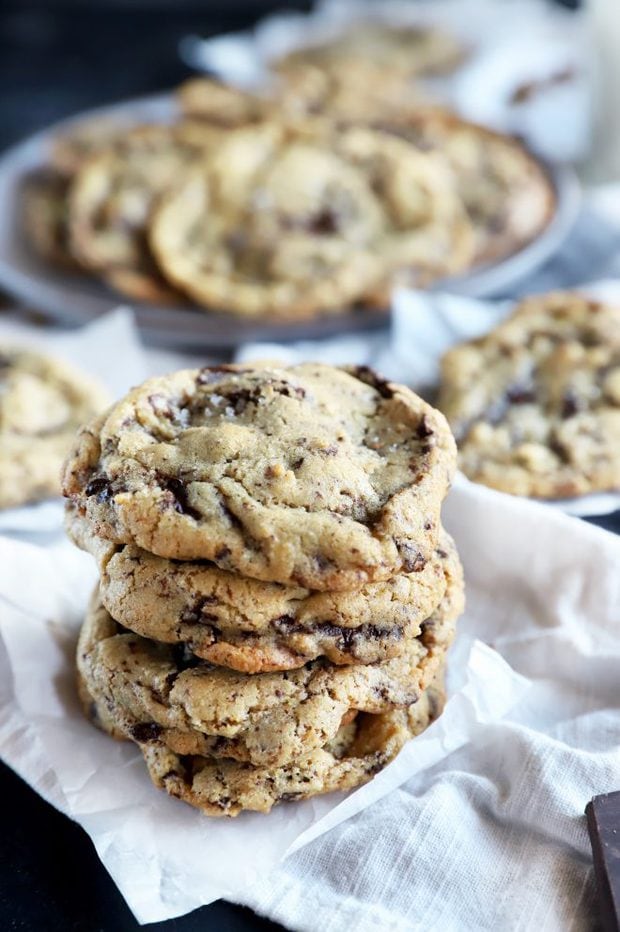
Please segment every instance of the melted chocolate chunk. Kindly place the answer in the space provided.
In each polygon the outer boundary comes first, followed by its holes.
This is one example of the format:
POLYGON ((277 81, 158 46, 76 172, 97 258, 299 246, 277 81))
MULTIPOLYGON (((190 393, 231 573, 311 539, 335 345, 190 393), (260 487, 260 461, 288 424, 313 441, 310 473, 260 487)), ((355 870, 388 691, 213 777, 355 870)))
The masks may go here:
POLYGON ((563 464, 570 464, 570 452, 567 448, 556 436, 551 436, 549 443, 549 448, 559 459, 563 464))
POLYGON ((308 627, 297 623, 291 615, 285 615, 273 620, 272 624, 281 635, 288 636, 299 633, 306 634, 315 633, 320 637, 335 638, 337 647, 344 652, 353 653, 360 642, 371 640, 387 640, 400 641, 403 636, 403 629, 399 626, 388 628, 383 628, 370 624, 352 628, 336 625, 330 622, 320 622, 308 627))
POLYGON ((162 727, 155 723, 143 722, 135 725, 130 729, 130 733, 133 740, 139 743, 146 743, 158 740, 162 731, 162 727))
POLYGON ((216 630, 211 623, 218 621, 218 616, 212 613, 205 612, 205 608, 210 605, 217 604, 218 600, 212 596, 206 596, 198 599, 191 607, 186 609, 182 614, 180 618, 181 623, 206 625, 216 630))
POLYGON ((428 416, 424 414, 421 419, 416 429, 416 436, 420 439, 424 439, 433 436, 434 432, 430 424, 428 416))
POLYGON ((571 391, 569 390, 565 392, 562 400, 560 414, 562 419, 568 419, 576 415, 579 410, 579 401, 576 395, 571 391))
POLYGON ((86 486, 85 493, 86 497, 95 497, 97 502, 102 503, 109 501, 114 493, 112 482, 106 475, 100 475, 92 478, 86 486))
POLYGON ((187 487, 181 479, 174 477, 159 477, 159 483, 162 488, 172 496, 174 510, 181 514, 186 515, 196 520, 201 518, 200 512, 192 507, 189 502, 187 487))
POLYGON ((330 208, 326 207, 319 213, 313 217, 308 225, 309 232, 318 235, 328 235, 336 233, 339 228, 337 215, 330 208))
POLYGON ((394 392, 389 381, 380 376, 372 368, 365 366, 351 367, 351 373, 361 381, 372 387, 385 399, 390 399, 394 396, 394 392))
POLYGON ((506 392, 506 398, 509 403, 516 404, 526 404, 536 402, 536 397, 535 393, 531 388, 516 385, 509 388, 506 392))
POLYGON ((402 561, 403 571, 407 573, 419 572, 425 568, 426 560, 412 544, 406 541, 397 542, 397 548, 402 561))

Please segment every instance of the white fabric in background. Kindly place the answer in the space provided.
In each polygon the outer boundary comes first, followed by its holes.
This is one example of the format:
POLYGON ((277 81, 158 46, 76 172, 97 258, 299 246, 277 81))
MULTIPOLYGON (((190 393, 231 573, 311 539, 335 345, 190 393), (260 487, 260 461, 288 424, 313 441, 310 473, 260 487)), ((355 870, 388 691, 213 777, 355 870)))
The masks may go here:
POLYGON ((620 788, 620 539, 541 506, 463 483, 448 500, 445 525, 455 535, 466 569, 468 608, 460 626, 460 638, 477 636, 491 644, 533 684, 503 722, 487 725, 471 743, 452 754, 437 767, 421 772, 389 796, 298 853, 240 897, 239 901, 299 932, 369 932, 373 930, 459 932, 490 930, 545 932, 587 932, 595 926, 594 880, 583 808, 593 795, 620 788))
POLYGON ((181 53, 190 66, 206 70, 231 83, 246 87, 264 86, 270 79, 270 63, 297 48, 338 37, 352 22, 369 15, 394 25, 437 26, 455 36, 470 53, 463 66, 451 74, 423 81, 430 100, 450 105, 465 117, 523 137, 535 151, 551 161, 570 161, 581 158, 587 153, 592 116, 590 27, 587 15, 537 0, 434 0, 421 4, 401 0, 323 0, 308 14, 280 11, 260 21, 253 31, 232 33, 203 40, 192 35, 181 42, 181 53), (518 95, 521 88, 532 87, 532 94, 518 95))

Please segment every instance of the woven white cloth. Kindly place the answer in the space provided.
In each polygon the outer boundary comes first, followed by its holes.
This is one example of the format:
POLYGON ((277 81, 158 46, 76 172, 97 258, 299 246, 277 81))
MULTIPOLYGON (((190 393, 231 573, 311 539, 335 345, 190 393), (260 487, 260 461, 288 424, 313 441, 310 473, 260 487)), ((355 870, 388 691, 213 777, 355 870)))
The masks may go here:
POLYGON ((341 932, 379 930, 535 930, 541 932, 592 929, 595 915, 594 883, 583 808, 593 795, 620 788, 620 573, 620 539, 546 508, 464 485, 447 503, 446 524, 456 537, 464 561, 468 586, 468 609, 461 625, 461 637, 477 635, 491 644, 532 684, 517 707, 500 723, 486 725, 475 740, 432 769, 422 772, 379 802, 287 859, 284 864, 238 899, 294 930, 341 932))

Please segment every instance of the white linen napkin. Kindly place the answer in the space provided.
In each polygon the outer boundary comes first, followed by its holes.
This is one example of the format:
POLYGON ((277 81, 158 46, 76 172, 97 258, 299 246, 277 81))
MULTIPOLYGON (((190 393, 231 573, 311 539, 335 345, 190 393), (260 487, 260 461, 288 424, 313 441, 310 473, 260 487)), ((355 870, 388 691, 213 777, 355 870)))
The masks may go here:
POLYGON ((620 573, 620 539, 545 507, 461 482, 447 501, 446 526, 455 536, 465 564, 468 602, 459 637, 477 636, 493 646, 533 685, 502 721, 485 725, 471 741, 434 767, 418 773, 390 795, 292 856, 236 899, 298 932, 369 932, 373 930, 459 932, 505 929, 538 932, 587 932, 595 926, 594 879, 583 808, 593 795, 620 788, 620 573))
POLYGON ((206 70, 231 83, 244 87, 264 86, 270 79, 270 63, 297 48, 338 37, 349 25, 368 15, 390 24, 440 27, 455 36, 469 53, 464 65, 452 74, 424 81, 429 99, 452 106, 465 117, 525 138, 533 149, 550 161, 573 161, 587 154, 592 115, 590 28, 587 15, 535 0, 437 0, 430 3, 413 3, 401 0, 322 0, 307 14, 280 11, 261 20, 253 31, 232 33, 203 40, 191 35, 181 42, 181 54, 190 66, 206 70))

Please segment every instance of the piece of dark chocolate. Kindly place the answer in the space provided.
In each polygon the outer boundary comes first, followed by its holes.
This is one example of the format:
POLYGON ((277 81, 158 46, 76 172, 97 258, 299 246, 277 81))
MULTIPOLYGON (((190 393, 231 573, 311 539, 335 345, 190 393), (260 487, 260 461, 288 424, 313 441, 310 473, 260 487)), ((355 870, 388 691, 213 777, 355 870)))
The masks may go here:
POLYGON ((603 932, 619 932, 620 928, 620 791, 596 796, 586 805, 587 824, 592 847, 601 925, 603 932))

